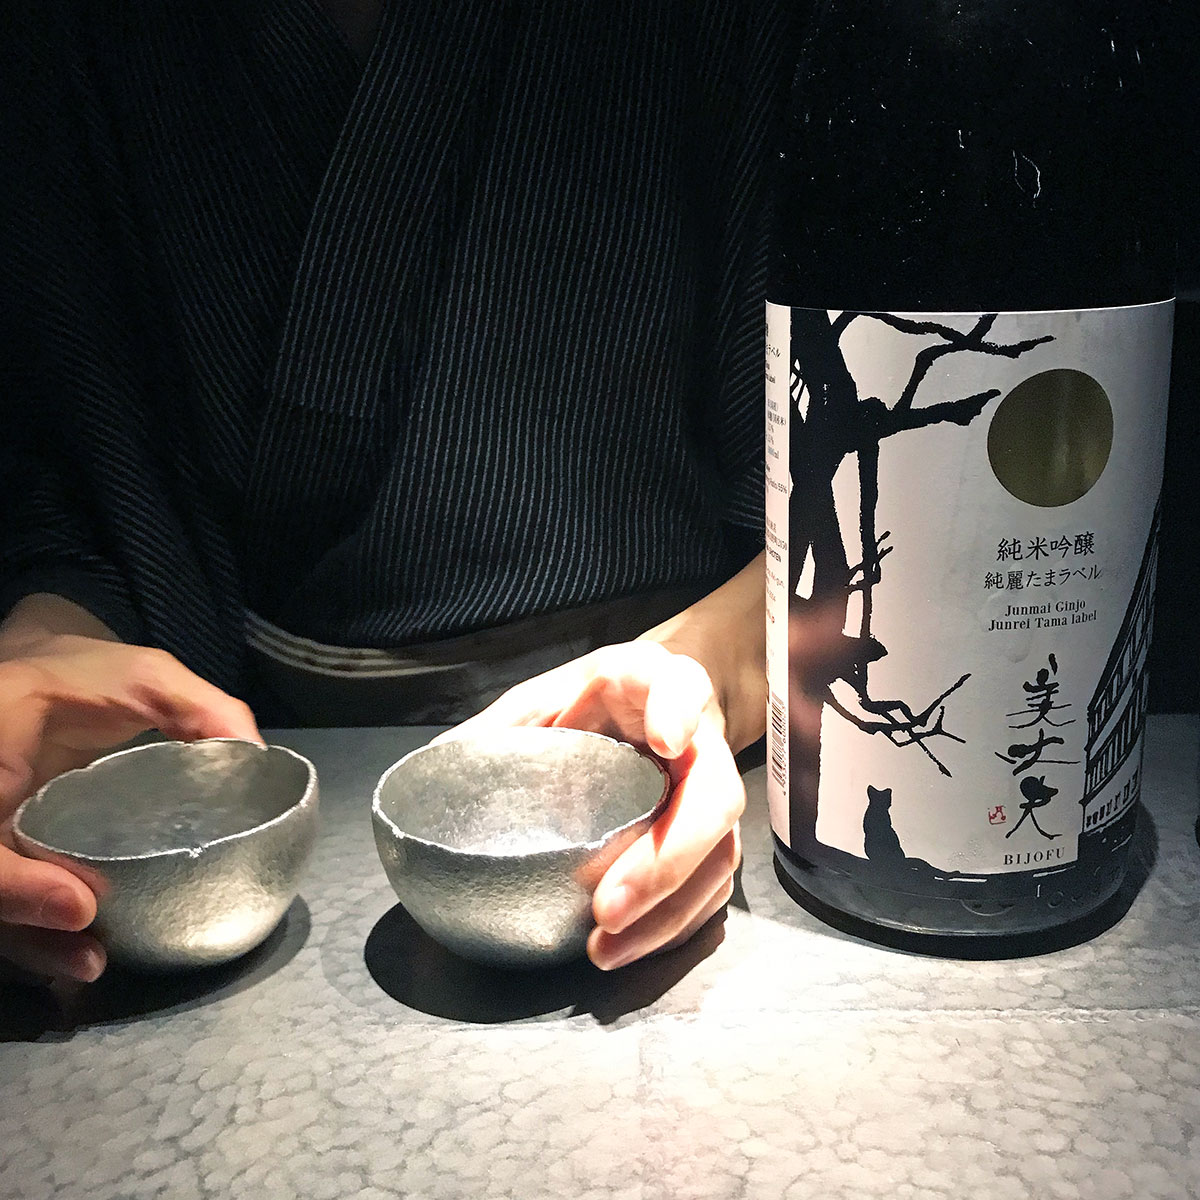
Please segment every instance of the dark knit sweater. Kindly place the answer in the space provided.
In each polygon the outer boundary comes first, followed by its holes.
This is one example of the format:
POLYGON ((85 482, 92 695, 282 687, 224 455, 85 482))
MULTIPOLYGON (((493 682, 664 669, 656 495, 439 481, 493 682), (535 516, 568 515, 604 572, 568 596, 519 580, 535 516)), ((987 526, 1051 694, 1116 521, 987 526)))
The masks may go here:
POLYGON ((247 606, 294 633, 337 645, 405 646, 648 589, 726 579, 761 545, 763 202, 768 124, 781 87, 783 6, 761 0, 630 0, 626 2, 459 0, 389 5, 369 61, 361 65, 314 0, 14 0, 4 5, 3 154, 0 172, 0 611, 29 591, 54 591, 83 604, 128 639, 162 646, 229 691, 243 686, 242 617, 247 606))

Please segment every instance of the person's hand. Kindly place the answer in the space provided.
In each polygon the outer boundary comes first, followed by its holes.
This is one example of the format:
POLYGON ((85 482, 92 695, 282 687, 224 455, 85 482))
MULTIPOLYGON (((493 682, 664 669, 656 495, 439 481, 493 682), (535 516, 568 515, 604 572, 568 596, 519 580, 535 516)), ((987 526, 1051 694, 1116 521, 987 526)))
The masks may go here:
POLYGON ((83 932, 96 915, 96 896, 80 878, 59 866, 22 857, 13 847, 10 818, 22 800, 59 772, 86 764, 109 749, 146 730, 157 729, 173 740, 223 736, 262 740, 249 708, 193 674, 168 653, 95 637, 52 633, 16 636, 10 628, 8 637, 0 636, 0 957, 36 976, 93 980, 104 970, 105 954, 98 940, 83 932))
POLYGON ((686 940, 724 906, 732 894, 734 872, 740 860, 739 819, 745 804, 744 788, 724 732, 726 725, 707 672, 695 659, 651 641, 638 641, 603 648, 513 687, 489 707, 441 737, 451 738, 483 728, 523 725, 563 726, 595 731, 647 748, 667 762, 673 787, 666 809, 652 828, 621 855, 598 883, 592 905, 597 926, 588 938, 587 954, 598 967, 613 969, 686 940))

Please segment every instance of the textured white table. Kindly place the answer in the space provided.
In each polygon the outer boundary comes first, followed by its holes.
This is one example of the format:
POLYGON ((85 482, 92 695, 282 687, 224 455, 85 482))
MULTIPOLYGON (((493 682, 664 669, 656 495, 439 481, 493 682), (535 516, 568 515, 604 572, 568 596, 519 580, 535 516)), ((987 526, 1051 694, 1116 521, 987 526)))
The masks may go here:
POLYGON ((373 780, 401 753, 425 740, 428 730, 293 731, 277 737, 311 757, 320 771, 324 828, 302 895, 270 942, 241 963, 198 976, 148 982, 114 972, 70 999, 12 986, 0 990, 0 1197, 306 1200, 389 1197, 670 1200, 706 1197, 809 1200, 939 1197, 1189 1200, 1200 1195, 1200 849, 1195 841, 1197 720, 1190 717, 1152 717, 1136 878, 1119 903, 1128 914, 1091 941, 997 962, 952 960, 880 947, 826 926, 789 900, 774 876, 761 769, 750 772, 742 888, 726 920, 677 953, 607 976, 586 966, 541 976, 494 973, 453 960, 417 931, 395 903, 374 852, 368 812, 373 780))

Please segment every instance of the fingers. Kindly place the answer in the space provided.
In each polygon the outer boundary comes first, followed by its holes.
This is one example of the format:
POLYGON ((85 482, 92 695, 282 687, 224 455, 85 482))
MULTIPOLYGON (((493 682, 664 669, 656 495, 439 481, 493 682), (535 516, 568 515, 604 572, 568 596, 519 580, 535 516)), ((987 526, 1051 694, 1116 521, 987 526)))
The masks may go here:
POLYGON ((592 903, 600 933, 593 935, 593 945, 611 967, 616 954, 609 955, 619 938, 624 962, 667 944, 725 901, 714 899, 732 886, 732 876, 741 855, 737 823, 745 804, 745 792, 732 755, 714 723, 706 718, 698 727, 690 752, 676 762, 684 764, 682 775, 666 809, 653 828, 626 851, 600 880, 592 903))
POLYGON ((474 717, 433 740, 438 743, 485 729, 535 724, 590 730, 642 745, 668 761, 675 790, 658 822, 614 863, 596 888, 593 905, 597 927, 589 940, 589 954, 597 964, 610 970, 689 936, 728 901, 740 852, 737 823, 746 801, 743 785, 725 738, 711 679, 699 662, 650 640, 605 647, 515 686, 474 717))
POLYGON ((96 754, 152 727, 172 739, 191 740, 207 737, 235 737, 262 743, 250 708, 196 675, 165 651, 65 635, 51 640, 37 654, 0 663, 0 815, 12 810, 16 802, 53 775, 91 761, 96 754))
MULTIPOLYGON (((262 742, 254 717, 247 706, 194 674, 167 652, 64 633, 38 641, 35 651, 0 663, 0 818, 6 817, 26 795, 56 773, 91 761, 97 754, 149 728, 158 728, 167 738, 189 740, 208 737, 232 737, 262 742)), ((96 939, 83 931, 96 917, 96 896, 83 880, 55 865, 22 857, 5 843, 6 831, 0 826, 0 956, 33 974, 63 976, 88 982, 104 971, 105 953, 96 939)))
MULTIPOLYGON (((439 742, 482 730, 525 725, 553 725, 610 733, 618 723, 613 710, 618 705, 632 707, 631 701, 624 696, 631 667, 627 645, 602 648, 513 686, 479 713, 433 740, 439 742)), ((647 684, 640 688, 643 702, 647 684)))
POLYGON ((740 843, 736 827, 724 837, 683 885, 646 914, 616 934, 597 926, 589 936, 587 951, 594 964, 605 970, 613 970, 657 951, 674 947, 686 941, 728 902, 733 892, 735 870, 740 858, 740 843))
POLYGON ((559 711, 553 724, 593 730, 648 747, 664 758, 678 757, 687 747, 713 694, 712 684, 702 666, 692 658, 671 652, 654 642, 633 642, 605 647, 569 665, 577 669, 568 689, 558 700, 559 711))
MULTIPOLYGON (((262 739, 251 711, 248 706, 195 674, 166 651, 141 647, 116 646, 123 658, 121 681, 130 708, 145 717, 150 727, 159 729, 166 737, 179 740, 193 740, 209 737, 233 737, 262 743, 262 739)), ((106 690, 111 694, 115 690, 110 683, 106 690)))
POLYGON ((0 845, 0 923, 32 926, 61 931, 80 931, 91 923, 96 914, 96 897, 89 887, 70 872, 56 865, 24 857, 5 845, 0 845))
POLYGON ((24 858, 5 845, 0 845, 0 958, 36 976, 46 976, 92 982, 105 968, 106 956, 101 944, 91 935, 81 932, 96 916, 96 899, 91 890, 71 873, 50 863, 24 858))
MULTIPOLYGON (((55 726, 63 722, 52 715, 53 706, 38 696, 25 695, 17 702, 0 705, 0 819, 9 816, 23 800, 50 779, 66 771, 86 765, 95 758, 98 749, 104 749, 109 738, 98 743, 85 737, 76 746, 58 736, 55 726)), ((141 730, 142 725, 135 723, 128 727, 127 737, 141 730)), ((113 744, 121 740, 126 731, 124 727, 111 738, 113 744)))
POLYGON ((35 976, 71 979, 86 983, 92 982, 102 974, 107 962, 104 949, 96 939, 88 934, 15 926, 0 925, 0 958, 35 976))
POLYGON ((631 642, 602 648, 515 686, 478 714, 433 740, 439 742, 487 729, 515 725, 551 725, 594 731, 644 745, 665 758, 677 757, 688 746, 704 710, 713 698, 713 686, 703 667, 691 657, 672 653, 654 642, 631 642))

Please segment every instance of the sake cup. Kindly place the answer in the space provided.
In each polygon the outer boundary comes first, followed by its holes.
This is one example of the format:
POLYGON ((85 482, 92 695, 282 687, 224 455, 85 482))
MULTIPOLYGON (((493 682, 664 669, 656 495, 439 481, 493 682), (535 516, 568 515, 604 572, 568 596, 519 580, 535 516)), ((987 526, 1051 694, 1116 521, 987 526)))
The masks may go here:
POLYGON ((481 732, 423 747, 404 757, 383 775, 374 792, 372 812, 377 849, 387 876, 403 906, 426 933, 460 956, 490 965, 511 968, 549 967, 582 956, 593 921, 591 906, 595 885, 614 860, 653 823, 666 801, 671 785, 662 764, 630 745, 593 733, 559 728, 515 727, 481 732))
POLYGON ((292 902, 317 833, 318 787, 314 765, 290 749, 231 739, 210 739, 194 742, 160 742, 121 751, 54 778, 21 805, 14 818, 14 841, 20 853, 59 864, 85 880, 98 895, 98 914, 92 929, 114 960, 145 969, 166 970, 222 963, 245 953, 266 939, 292 902))

